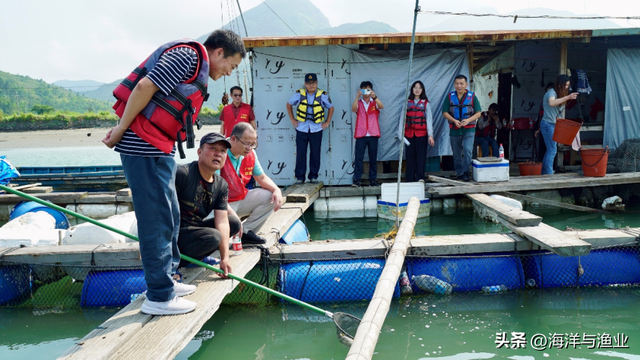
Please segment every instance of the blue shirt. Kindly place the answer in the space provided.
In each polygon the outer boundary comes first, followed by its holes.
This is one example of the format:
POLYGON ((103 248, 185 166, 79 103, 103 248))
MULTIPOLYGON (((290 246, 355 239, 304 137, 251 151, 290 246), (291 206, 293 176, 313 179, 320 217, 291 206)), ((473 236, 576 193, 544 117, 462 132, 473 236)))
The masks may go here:
POLYGON ((543 98, 543 115, 542 120, 552 124, 556 124, 556 119, 560 116, 560 112, 564 109, 564 105, 554 106, 549 105, 549 99, 552 97, 557 99, 557 95, 555 89, 549 89, 545 94, 543 98))
MULTIPOLYGON (((298 122, 297 131, 304 132, 313 133, 318 132, 323 130, 321 126, 323 123, 317 123, 308 120, 303 122, 298 122)), ((320 101, 321 105, 327 109, 334 107, 329 100, 327 93, 320 95, 320 101)), ((288 102, 291 106, 297 106, 300 102, 300 93, 296 92, 290 99, 288 102)), ((315 97, 315 92, 313 93, 307 93, 307 100, 308 104, 313 104, 315 97)), ((307 113, 313 114, 313 109, 310 105, 307 109, 307 113)))

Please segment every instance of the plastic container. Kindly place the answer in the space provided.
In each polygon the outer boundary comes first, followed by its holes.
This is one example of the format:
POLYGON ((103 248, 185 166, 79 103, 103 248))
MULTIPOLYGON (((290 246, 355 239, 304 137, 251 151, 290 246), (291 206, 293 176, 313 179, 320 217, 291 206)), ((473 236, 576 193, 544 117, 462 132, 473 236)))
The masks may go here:
POLYGON ((12 220, 24 214, 31 212, 43 211, 48 213, 53 216, 56 222, 56 229, 69 229, 69 222, 67 217, 64 213, 41 204, 33 201, 24 201, 17 204, 13 209, 10 214, 9 220, 12 220))
POLYGON ((579 285, 584 286, 600 286, 616 284, 640 284, 640 260, 636 249, 629 248, 594 250, 587 255, 579 257, 564 257, 554 254, 548 254, 523 258, 523 267, 526 280, 533 279, 539 287, 550 288, 579 285), (581 276, 578 276, 578 267, 579 263, 585 271, 581 276))
POLYGON ((232 255, 238 255, 242 254, 243 249, 242 246, 241 237, 237 235, 234 236, 229 239, 231 247, 232 255))
POLYGON ((503 143, 500 143, 499 148, 499 157, 500 159, 504 159, 504 148, 502 144, 503 143))
POLYGON ((436 294, 443 295, 451 294, 452 290, 452 285, 448 283, 433 276, 427 275, 419 275, 411 277, 414 284, 421 290, 427 292, 436 294))
POLYGON ((542 163, 543 162, 526 161, 528 162, 524 162, 518 163, 519 167, 519 171, 521 176, 526 176, 541 175, 542 163))
POLYGON ((495 285, 491 286, 485 286, 482 288, 482 292, 489 294, 493 294, 502 293, 506 292, 508 289, 505 285, 495 285))
MULTIPOLYGON (((278 275, 278 289, 285 294, 306 302, 326 302, 371 300, 376 286, 385 264, 385 260, 377 259, 365 259, 367 260, 318 261, 293 263, 281 265, 278 275)), ((399 297, 400 293, 399 283, 397 281, 393 297, 399 297)))
MULTIPOLYGON (((499 284, 505 285, 508 289, 524 288, 524 278, 520 259, 514 256, 484 257, 468 257, 433 258, 407 258, 407 271, 410 277, 421 275, 430 275, 451 284, 453 292, 470 291, 479 291, 484 287, 499 284)), ((422 291, 418 288, 414 285, 414 291, 422 291)))
POLYGON ((552 139, 554 141, 566 145, 571 145, 580 129, 581 123, 574 121, 566 119, 557 119, 556 122, 552 139))
POLYGON ((81 306, 124 306, 129 304, 132 300, 132 294, 139 294, 143 292, 147 289, 143 270, 121 270, 118 271, 91 272, 86 276, 81 296, 81 306))
POLYGON ((472 160, 473 178, 475 181, 480 182, 509 181, 509 161, 502 158, 500 162, 482 162, 478 160, 472 160))
POLYGON ((580 149, 581 162, 584 176, 589 177, 604 177, 606 174, 608 159, 609 150, 608 147, 605 149, 580 149))
POLYGON ((279 242, 284 244, 290 245, 296 242, 305 242, 309 241, 309 232, 305 224, 299 219, 294 222, 294 223, 285 233, 280 239, 279 242))
POLYGON ((9 265, 4 266, 0 267, 0 305, 18 299, 30 289, 29 266, 9 265))

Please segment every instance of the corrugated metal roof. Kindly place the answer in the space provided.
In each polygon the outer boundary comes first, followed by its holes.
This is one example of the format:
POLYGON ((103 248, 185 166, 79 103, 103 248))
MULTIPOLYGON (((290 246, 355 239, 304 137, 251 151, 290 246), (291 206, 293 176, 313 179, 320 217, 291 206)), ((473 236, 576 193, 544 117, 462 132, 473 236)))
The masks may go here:
MULTIPOLYGON (((476 31, 416 33, 416 43, 489 43, 509 41, 530 40, 577 39, 588 42, 593 34, 593 30, 520 30, 518 31, 476 31)), ((273 37, 248 37, 243 39, 246 48, 272 47, 305 46, 345 45, 390 44, 402 44, 411 42, 411 33, 388 33, 384 34, 336 35, 273 37)))

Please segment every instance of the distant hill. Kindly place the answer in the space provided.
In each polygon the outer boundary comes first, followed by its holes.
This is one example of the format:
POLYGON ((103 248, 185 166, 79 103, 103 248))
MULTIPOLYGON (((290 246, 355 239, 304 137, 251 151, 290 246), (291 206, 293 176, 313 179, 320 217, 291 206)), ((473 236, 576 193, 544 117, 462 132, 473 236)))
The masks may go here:
POLYGON ((348 23, 335 27, 317 30, 314 34, 317 35, 342 35, 365 34, 397 33, 399 31, 386 23, 375 21, 370 21, 362 23, 348 23))
POLYGON ((104 83, 92 80, 82 80, 78 81, 72 80, 60 80, 53 83, 53 84, 64 88, 70 90, 77 92, 82 92, 91 91, 99 88, 104 83))
POLYGON ((5 114, 10 114, 22 112, 29 112, 33 106, 40 105, 52 106, 55 110, 83 113, 91 111, 96 112, 105 110, 107 111, 111 110, 111 104, 107 102, 97 100, 85 97, 74 92, 55 85, 49 84, 41 80, 36 80, 27 76, 15 75, 0 71, 0 111, 5 114))
POLYGON ((94 90, 88 91, 82 91, 81 94, 87 97, 94 99, 105 101, 113 104, 116 101, 113 95, 113 91, 115 88, 123 79, 120 79, 113 82, 106 84, 101 85, 101 86, 94 90))

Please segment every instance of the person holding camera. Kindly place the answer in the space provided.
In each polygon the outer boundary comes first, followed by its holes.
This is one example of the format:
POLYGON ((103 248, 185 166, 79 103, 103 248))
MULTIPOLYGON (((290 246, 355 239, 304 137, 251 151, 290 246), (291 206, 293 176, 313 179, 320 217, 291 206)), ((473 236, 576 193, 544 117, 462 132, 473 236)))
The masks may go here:
POLYGON ((363 164, 365 148, 368 148, 369 162, 369 186, 379 186, 377 179, 377 160, 378 140, 380 137, 380 129, 378 120, 380 112, 384 107, 382 103, 373 90, 373 84, 369 81, 363 81, 356 95, 356 98, 352 105, 352 111, 357 114, 354 136, 356 140, 355 149, 355 156, 353 182, 352 186, 357 187, 361 185, 361 178, 363 171, 363 164))
POLYGON ((406 171, 405 180, 408 182, 425 181, 425 168, 427 149, 427 144, 434 147, 433 130, 433 122, 431 108, 425 92, 424 84, 420 81, 415 81, 411 87, 411 92, 408 98, 404 136, 409 142, 406 148, 406 171))
POLYGON ((481 117, 477 120, 475 138, 476 145, 481 147, 482 155, 486 157, 489 156, 489 147, 490 145, 493 157, 497 157, 499 150, 499 145, 495 139, 496 131, 503 127, 498 115, 498 106, 496 103, 492 103, 489 107, 487 112, 483 112, 481 117))

